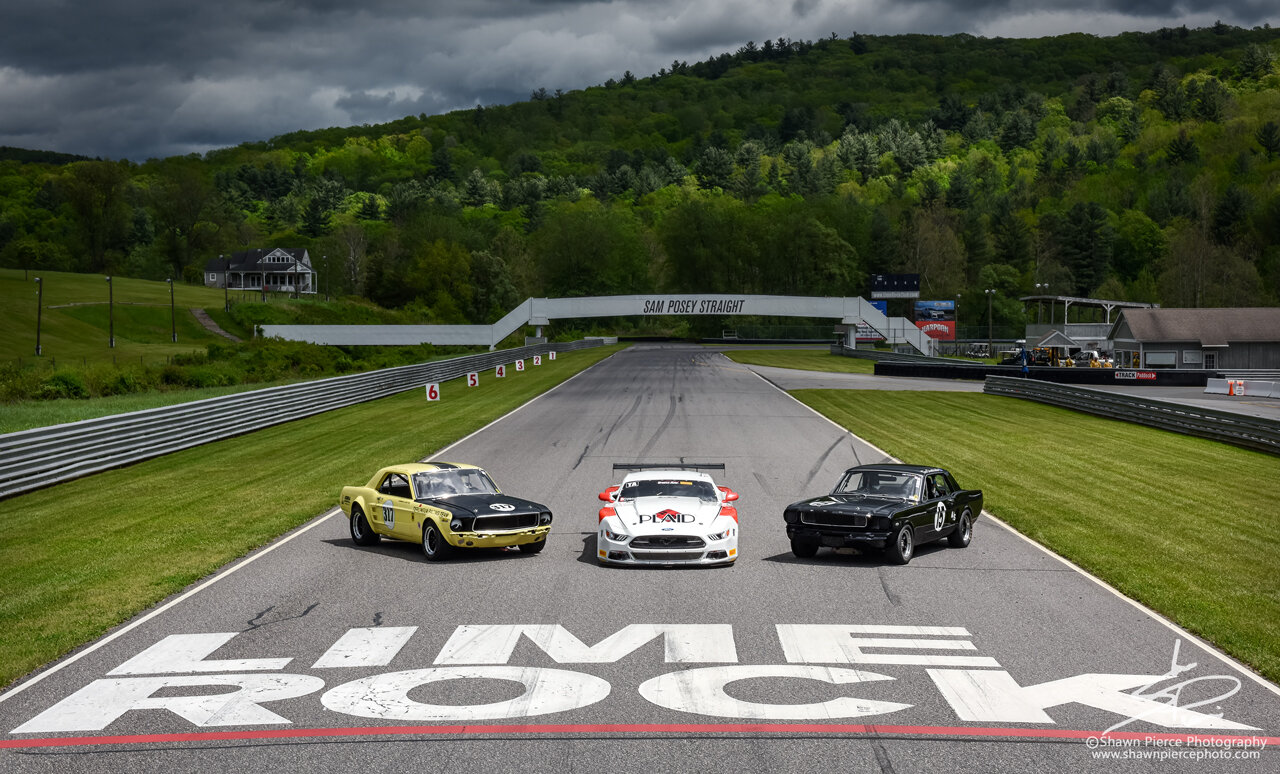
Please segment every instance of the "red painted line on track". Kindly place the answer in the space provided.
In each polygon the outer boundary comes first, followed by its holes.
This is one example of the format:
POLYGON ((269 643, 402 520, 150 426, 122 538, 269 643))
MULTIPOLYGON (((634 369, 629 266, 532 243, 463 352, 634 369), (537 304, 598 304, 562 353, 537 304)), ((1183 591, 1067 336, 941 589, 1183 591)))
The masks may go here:
POLYGON ((849 736, 883 737, 888 736, 1008 738, 1037 739, 1094 739, 1178 741, 1187 746, 1280 746, 1280 737, 1182 733, 1112 732, 1038 728, 959 727, 829 724, 729 724, 556 724, 534 725, 440 725, 291 729, 153 734, 124 736, 52 737, 0 740, 0 749, 13 749, 102 745, 154 744, 172 742, 207 742, 375 736, 441 736, 587 734, 637 734, 660 733, 687 734, 833 734, 849 736))

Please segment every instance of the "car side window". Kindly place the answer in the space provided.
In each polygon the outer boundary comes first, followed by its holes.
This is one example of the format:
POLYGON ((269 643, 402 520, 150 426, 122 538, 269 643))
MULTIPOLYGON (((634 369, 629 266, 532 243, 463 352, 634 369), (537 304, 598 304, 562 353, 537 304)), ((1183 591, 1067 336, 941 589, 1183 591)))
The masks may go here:
POLYGON ((935 474, 928 477, 928 495, 929 499, 934 499, 947 496, 950 491, 944 476, 940 474, 935 474))
POLYGON ((411 497, 411 491, 408 481, 403 475, 396 473, 390 473, 384 479, 379 487, 379 491, 383 494, 395 497, 407 498, 411 497))

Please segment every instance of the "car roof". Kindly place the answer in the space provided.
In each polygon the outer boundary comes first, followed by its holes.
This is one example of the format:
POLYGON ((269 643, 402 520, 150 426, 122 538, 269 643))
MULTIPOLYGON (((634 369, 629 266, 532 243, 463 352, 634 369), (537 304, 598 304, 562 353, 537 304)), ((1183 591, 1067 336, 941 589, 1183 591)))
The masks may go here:
POLYGON ((629 473, 623 479, 623 483, 631 481, 664 480, 675 479, 705 481, 714 485, 714 481, 710 475, 699 471, 672 468, 670 469, 648 469, 629 473))
POLYGON ((846 473, 857 471, 869 471, 876 470, 903 473, 923 474, 933 472, 945 472, 944 469, 934 466, 928 466, 894 463, 860 465, 848 469, 846 473))
POLYGON ((406 473, 410 475, 453 469, 478 469, 480 466, 464 463, 436 462, 414 462, 388 466, 384 469, 406 473))

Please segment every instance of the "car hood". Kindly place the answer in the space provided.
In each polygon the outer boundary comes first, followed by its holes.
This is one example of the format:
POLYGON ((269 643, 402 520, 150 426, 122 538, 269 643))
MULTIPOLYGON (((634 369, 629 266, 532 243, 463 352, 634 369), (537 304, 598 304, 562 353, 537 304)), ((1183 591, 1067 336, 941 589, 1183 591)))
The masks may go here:
POLYGON ((827 495, 791 504, 786 510, 805 511, 818 511, 835 514, 856 515, 890 515, 912 502, 904 498, 880 496, 856 495, 827 495))
POLYGON ((493 514, 509 514, 538 513, 550 510, 545 505, 525 499, 502 494, 463 494, 437 498, 425 498, 422 502, 447 510, 458 516, 485 516, 493 514))
POLYGON ((720 504, 702 501, 697 498, 673 497, 647 497, 615 503, 614 508, 617 517, 631 534, 659 534, 684 531, 709 527, 720 512, 720 504))

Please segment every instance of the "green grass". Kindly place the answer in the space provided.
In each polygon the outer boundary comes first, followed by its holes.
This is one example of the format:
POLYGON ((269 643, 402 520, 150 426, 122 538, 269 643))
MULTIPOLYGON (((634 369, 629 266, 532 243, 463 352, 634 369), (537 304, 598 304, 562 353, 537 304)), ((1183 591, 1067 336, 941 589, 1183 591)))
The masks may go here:
POLYGON ((178 343, 172 343, 169 289, 168 283, 118 277, 112 278, 112 304, 108 304, 108 286, 103 275, 0 269, 0 328, 6 335, 0 338, 0 360, 34 359, 37 316, 37 286, 33 277, 43 278, 43 309, 40 316, 41 359, 70 364, 116 362, 163 362, 170 354, 203 351, 208 342, 220 338, 201 327, 188 310, 193 307, 223 307, 223 291, 176 283, 174 289, 175 319, 177 323, 178 343), (109 346, 109 311, 113 313, 116 343, 115 349, 109 346))
POLYGON ((171 405, 308 380, 306 377, 290 380, 162 392, 156 391, 96 398, 91 400, 69 399, 26 401, 0 405, 0 434, 171 405))
POLYGON ((828 351, 816 350, 760 349, 762 350, 725 350, 722 354, 736 362, 746 364, 814 371, 873 374, 874 362, 868 359, 832 355, 828 351))
POLYGON ((905 462, 946 466, 964 486, 984 489, 987 509, 1026 535, 1250 665, 1272 681, 1280 682, 1280 576, 1275 563, 1280 551, 1280 512, 1272 489, 1280 475, 1280 460, 1265 453, 1011 398, 983 394, 813 390, 799 390, 791 394, 859 436, 905 462))
POLYGON ((616 346, 569 352, 511 379, 483 379, 478 388, 465 389, 459 379, 443 384, 444 400, 428 404, 417 390, 170 455, 0 502, 0 520, 7 526, 0 538, 0 686, 72 649, 334 505, 341 485, 364 481, 378 465, 424 458, 621 348, 616 346), (367 429, 395 427, 394 433, 367 433, 367 429), (212 487, 191 482, 219 482, 212 487))

